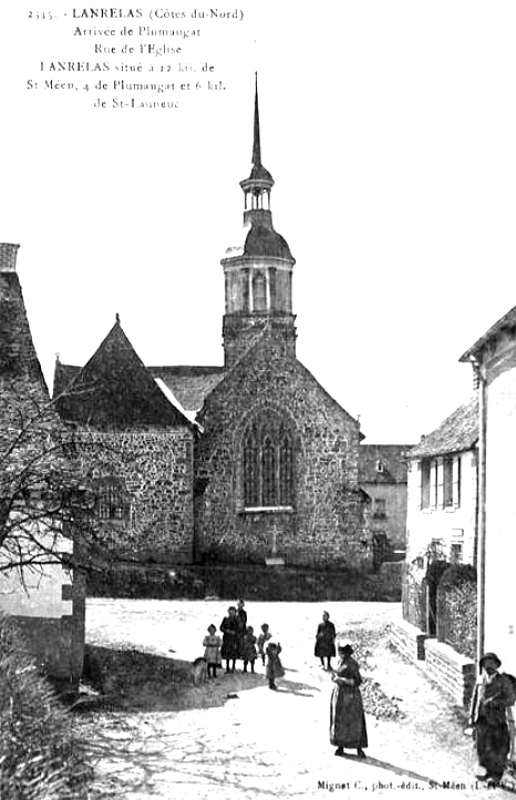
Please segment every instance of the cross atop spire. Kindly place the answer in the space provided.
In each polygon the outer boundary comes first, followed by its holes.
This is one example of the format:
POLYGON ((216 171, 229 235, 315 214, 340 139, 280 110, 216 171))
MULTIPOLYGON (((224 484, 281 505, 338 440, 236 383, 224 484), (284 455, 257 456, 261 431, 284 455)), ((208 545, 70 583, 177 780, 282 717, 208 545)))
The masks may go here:
POLYGON ((260 133, 259 113, 258 96, 257 71, 255 74, 255 98, 254 121, 254 136, 253 141, 252 164, 256 167, 261 167, 261 156, 260 133))

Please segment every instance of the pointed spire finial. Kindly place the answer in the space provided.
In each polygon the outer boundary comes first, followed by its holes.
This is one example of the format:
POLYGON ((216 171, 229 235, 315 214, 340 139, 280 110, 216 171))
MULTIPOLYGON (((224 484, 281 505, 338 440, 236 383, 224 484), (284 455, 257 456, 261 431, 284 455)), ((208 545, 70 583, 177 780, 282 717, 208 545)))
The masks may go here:
POLYGON ((120 316, 118 312, 116 314, 116 323, 120 324, 120 316))
POLYGON ((253 145, 252 162, 254 166, 261 166, 261 156, 260 133, 258 97, 257 74, 255 71, 255 99, 254 122, 254 130, 253 145))

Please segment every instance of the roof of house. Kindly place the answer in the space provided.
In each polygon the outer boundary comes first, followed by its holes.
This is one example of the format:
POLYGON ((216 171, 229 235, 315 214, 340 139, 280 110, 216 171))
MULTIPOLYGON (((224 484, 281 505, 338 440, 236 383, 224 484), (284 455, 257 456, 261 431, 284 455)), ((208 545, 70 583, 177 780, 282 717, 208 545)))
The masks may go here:
POLYGON ((202 406, 206 397, 211 391, 223 378, 225 374, 225 367, 217 366, 149 366, 148 370, 155 379, 161 379, 165 385, 169 388, 185 410, 189 412, 198 411, 202 406))
POLYGON ((516 306, 515 306, 503 316, 492 326, 488 329, 486 333, 482 336, 461 356, 460 361, 469 361, 471 357, 478 355, 479 351, 483 349, 487 342, 504 329, 514 329, 516 326, 516 306))
POLYGON ((49 468, 49 458, 57 468, 60 456, 49 443, 49 437, 61 429, 61 422, 50 401, 50 397, 33 342, 20 283, 15 267, 17 245, 0 244, 0 448, 3 452, 1 469, 8 472, 15 470, 21 475, 20 468, 29 482, 43 475, 49 468))
POLYGON ((374 483, 396 484, 407 482, 407 465, 405 455, 414 445, 393 444, 389 445, 381 444, 361 444, 359 450, 359 484, 374 483))
POLYGON ((38 357, 33 342, 24 302, 19 278, 15 271, 0 271, 0 378, 4 379, 19 378, 25 378, 40 384, 44 389, 47 401, 49 397, 38 357))
POLYGON ((54 392, 62 419, 103 428, 162 427, 191 425, 191 422, 160 388, 137 354, 121 327, 118 319, 93 356, 82 369, 57 363, 54 381, 54 392))
POLYGON ((462 452, 473 448, 477 444, 479 427, 478 416, 478 398, 475 394, 469 401, 462 405, 443 421, 439 427, 429 434, 422 437, 421 441, 408 453, 408 458, 417 458, 462 452))

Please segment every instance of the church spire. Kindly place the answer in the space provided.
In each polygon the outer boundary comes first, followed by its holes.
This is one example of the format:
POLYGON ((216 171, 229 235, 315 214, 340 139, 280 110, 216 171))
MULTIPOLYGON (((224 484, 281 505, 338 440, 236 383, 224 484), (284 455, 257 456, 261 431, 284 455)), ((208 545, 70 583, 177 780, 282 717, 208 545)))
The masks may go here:
POLYGON ((257 73, 255 73, 255 99, 254 122, 254 130, 253 145, 252 162, 253 166, 257 167, 261 166, 261 155, 260 132, 259 113, 258 96, 257 73))
POLYGON ((245 195, 244 220, 245 242, 227 249, 227 257, 222 260, 225 277, 226 302, 223 328, 225 367, 230 369, 250 348, 266 329, 283 352, 295 357, 295 316, 292 311, 292 271, 295 263, 286 240, 274 229, 270 207, 270 193, 275 181, 262 163, 257 77, 255 76, 255 87, 252 159, 252 169, 249 177, 239 183, 245 195))
POLYGON ((258 93, 257 74, 255 72, 255 92, 254 115, 252 160, 252 168, 249 178, 239 183, 245 195, 244 224, 260 220, 261 224, 273 226, 270 217, 270 195, 274 182, 272 176, 263 165, 261 159, 261 150, 258 93))

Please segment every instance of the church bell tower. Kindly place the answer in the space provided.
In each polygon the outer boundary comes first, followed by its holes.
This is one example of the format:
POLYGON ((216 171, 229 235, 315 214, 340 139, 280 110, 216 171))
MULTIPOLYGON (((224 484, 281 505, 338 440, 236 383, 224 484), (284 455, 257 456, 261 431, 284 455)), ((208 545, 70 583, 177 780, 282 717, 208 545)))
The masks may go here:
POLYGON ((239 182, 244 194, 244 244, 229 248, 221 262, 225 277, 225 314, 223 320, 223 338, 225 366, 228 370, 249 350, 263 331, 268 328, 287 355, 295 357, 295 316, 292 312, 292 274, 295 261, 285 240, 273 227, 270 198, 274 180, 261 161, 260 129, 257 82, 255 92, 254 125, 252 168, 249 178, 239 182))

